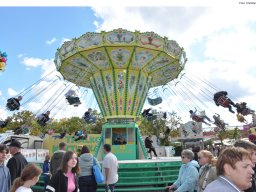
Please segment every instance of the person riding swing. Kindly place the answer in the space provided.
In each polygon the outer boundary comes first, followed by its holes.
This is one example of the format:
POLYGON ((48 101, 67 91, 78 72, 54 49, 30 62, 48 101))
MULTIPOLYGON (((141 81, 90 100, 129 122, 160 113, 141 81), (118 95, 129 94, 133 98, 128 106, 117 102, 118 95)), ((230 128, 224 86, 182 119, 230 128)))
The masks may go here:
POLYGON ((191 110, 189 111, 190 115, 190 118, 196 122, 200 122, 205 123, 205 124, 210 126, 211 125, 204 120, 205 119, 207 119, 210 123, 211 121, 211 119, 205 115, 198 115, 196 114, 197 110, 195 107, 195 111, 191 110))
POLYGON ((18 96, 17 98, 9 98, 7 101, 6 107, 11 111, 18 110, 20 109, 20 101, 22 100, 22 96, 18 96))
POLYGON ((49 115, 50 115, 50 111, 45 112, 47 113, 43 113, 37 117, 38 120, 37 121, 39 124, 40 125, 43 127, 46 126, 47 122, 48 124, 50 120, 49 115))
POLYGON ((221 91, 214 94, 214 99, 213 99, 215 103, 217 106, 221 106, 225 108, 228 108, 231 113, 235 113, 232 108, 232 106, 236 107, 235 103, 229 98, 227 97, 228 93, 225 91, 221 91))

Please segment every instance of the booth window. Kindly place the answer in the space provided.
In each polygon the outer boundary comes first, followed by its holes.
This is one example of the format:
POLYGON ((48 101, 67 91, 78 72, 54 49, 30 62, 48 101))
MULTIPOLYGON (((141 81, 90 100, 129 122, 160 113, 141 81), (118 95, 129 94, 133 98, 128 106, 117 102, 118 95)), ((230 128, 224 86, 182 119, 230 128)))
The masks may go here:
POLYGON ((134 130, 136 129, 130 128, 128 128, 128 144, 135 144, 135 137, 134 130))
POLYGON ((127 134, 126 130, 128 129, 124 128, 112 128, 112 145, 123 145, 127 144, 127 134))

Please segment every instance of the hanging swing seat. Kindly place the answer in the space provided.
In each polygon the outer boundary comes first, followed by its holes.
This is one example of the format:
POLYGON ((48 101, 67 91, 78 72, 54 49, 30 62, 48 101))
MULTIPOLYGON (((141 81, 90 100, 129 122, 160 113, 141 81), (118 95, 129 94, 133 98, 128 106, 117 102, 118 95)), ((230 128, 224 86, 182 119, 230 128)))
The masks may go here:
POLYGON ((6 106, 10 111, 19 110, 20 104, 15 98, 11 98, 7 100, 7 102, 6 106))
POLYGON ((37 120, 38 124, 43 127, 46 126, 47 122, 48 120, 49 122, 49 117, 47 117, 43 114, 41 118, 37 120))
POLYGON ((148 97, 147 99, 150 105, 155 106, 161 103, 162 103, 162 97, 159 97, 152 99, 148 97))
POLYGON ((42 120, 37 120, 38 124, 43 127, 46 126, 46 122, 41 119, 42 120))
POLYGON ((67 100, 70 105, 74 105, 76 107, 81 104, 79 97, 66 97, 67 100))
POLYGON ((5 120, 0 120, 0 128, 3 128, 7 126, 8 122, 6 120, 4 121, 5 120))

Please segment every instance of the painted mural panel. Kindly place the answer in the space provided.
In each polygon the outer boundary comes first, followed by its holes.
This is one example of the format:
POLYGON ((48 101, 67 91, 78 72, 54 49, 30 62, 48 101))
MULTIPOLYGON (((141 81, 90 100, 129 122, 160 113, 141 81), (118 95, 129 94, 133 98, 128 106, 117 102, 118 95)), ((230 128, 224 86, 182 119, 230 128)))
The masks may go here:
POLYGON ((96 66, 95 68, 93 64, 92 66, 91 63, 83 57, 79 56, 81 55, 77 55, 75 56, 74 56, 70 58, 67 59, 66 62, 69 63, 69 64, 79 68, 82 70, 83 70, 89 73, 95 73, 97 70, 96 66))
POLYGON ((161 37, 157 34, 153 32, 147 32, 139 34, 138 39, 138 44, 142 46, 156 49, 163 49, 164 45, 164 38, 161 37))
POLYGON ((60 53, 62 60, 64 60, 68 57, 76 53, 75 45, 75 41, 66 41, 60 49, 60 53))
POLYGON ((141 101, 145 101, 144 100, 149 88, 148 85, 147 78, 144 73, 141 72, 140 78, 138 82, 137 90, 136 95, 134 99, 134 104, 132 114, 135 115, 139 113, 138 110, 140 110, 140 107, 141 109, 144 103, 141 101))
POLYGON ((77 38, 76 44, 77 48, 79 51, 89 48, 94 48, 92 47, 99 46, 103 41, 103 39, 102 34, 94 33, 87 33, 83 35, 78 39, 77 38))
POLYGON ((95 82, 96 82, 93 76, 92 78, 91 76, 90 80, 90 84, 94 93, 95 96, 100 109, 102 114, 105 116, 106 116, 106 112, 105 108, 103 104, 103 101, 100 96, 99 91, 95 82))
POLYGON ((89 84, 89 78, 90 77, 86 76, 86 72, 77 67, 71 66, 73 65, 68 65, 68 63, 65 63, 65 65, 62 65, 60 71, 66 75, 63 75, 65 79, 73 82, 78 85, 83 86, 88 86, 89 84))
POLYGON ((105 52, 104 48, 97 48, 99 49, 94 49, 87 52, 83 52, 82 55, 88 59, 96 68, 103 70, 109 69, 111 65, 110 64, 109 60, 108 59, 107 53, 105 52))
POLYGON ((166 43, 166 44, 164 48, 164 49, 167 53, 172 55, 176 57, 177 58, 179 58, 180 54, 181 56, 182 50, 182 49, 176 41, 172 40, 168 40, 166 43))
POLYGON ((165 54, 160 54, 160 55, 148 64, 146 68, 145 66, 145 71, 148 73, 152 73, 154 71, 158 69, 160 69, 165 66, 170 64, 175 63, 176 60, 169 56, 165 54))
POLYGON ((104 86, 100 73, 96 73, 98 74, 95 74, 94 78, 95 78, 96 85, 98 90, 99 97, 101 100, 103 104, 104 108, 106 112, 106 115, 109 116, 111 115, 109 108, 108 102, 108 98, 104 88, 104 86))
POLYGON ((124 47, 120 48, 110 47, 112 48, 108 48, 107 50, 110 56, 112 64, 113 64, 114 68, 126 68, 128 65, 130 61, 130 58, 132 54, 133 49, 128 47, 124 47))
POLYGON ((114 87, 114 83, 113 72, 109 70, 110 71, 107 71, 103 72, 104 82, 105 80, 105 85, 107 92, 108 99, 109 103, 112 113, 112 115, 116 115, 117 114, 116 111, 116 103, 114 87))
POLYGON ((156 71, 151 74, 152 78, 152 86, 157 86, 162 85, 167 83, 171 80, 175 78, 179 72, 178 71, 177 67, 179 67, 176 65, 168 65, 166 66, 161 69, 156 71))
POLYGON ((147 49, 142 49, 144 48, 137 47, 133 56, 132 62, 132 66, 130 66, 134 69, 141 69, 154 58, 157 56, 158 52, 156 51, 151 50, 147 49))
POLYGON ((130 71, 129 73, 127 89, 127 97, 126 106, 127 104, 126 109, 126 114, 131 114, 132 110, 132 104, 134 100, 136 89, 136 85, 138 80, 138 76, 139 72, 137 71, 130 71))
POLYGON ((121 29, 116 29, 118 30, 114 30, 105 34, 105 37, 106 45, 121 45, 119 44, 128 45, 133 44, 135 41, 135 34, 129 31, 121 29))
POLYGON ((117 93, 115 94, 117 94, 118 110, 118 114, 120 115, 124 115, 125 96, 126 77, 126 72, 123 71, 125 70, 115 70, 115 76, 117 93))

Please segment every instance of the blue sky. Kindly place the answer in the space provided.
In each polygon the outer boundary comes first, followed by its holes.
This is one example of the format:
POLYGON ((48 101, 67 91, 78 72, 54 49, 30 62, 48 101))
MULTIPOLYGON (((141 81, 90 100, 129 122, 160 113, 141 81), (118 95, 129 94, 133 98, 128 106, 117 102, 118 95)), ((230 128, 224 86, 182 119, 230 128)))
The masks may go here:
MULTIPOLYGON (((41 72, 41 68, 37 67, 26 70, 26 66, 22 62, 22 58, 27 57, 31 57, 45 59, 50 59, 54 57, 56 50, 60 45, 63 39, 71 39, 74 37, 78 37, 88 31, 95 31, 95 27, 92 22, 96 19, 91 9, 87 7, 67 8, 39 7, 21 8, 23 7, 9 8, 0 7, 0 15, 1 21, 4 21, 1 31, 0 42, 0 49, 8 53, 8 58, 6 71, 0 74, 0 89, 5 100, 8 96, 7 91, 9 87, 18 91, 29 86, 40 79, 41 72), (49 41, 53 39, 53 38, 58 39, 50 45, 46 43, 47 39, 49 41)), ((4 105, 3 99, 1 100, 0 105, 4 105)))

